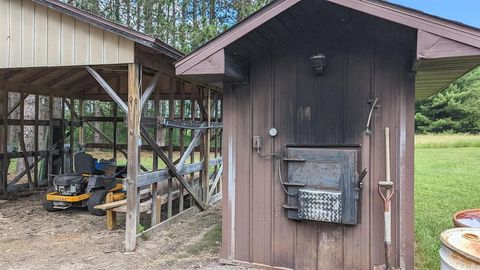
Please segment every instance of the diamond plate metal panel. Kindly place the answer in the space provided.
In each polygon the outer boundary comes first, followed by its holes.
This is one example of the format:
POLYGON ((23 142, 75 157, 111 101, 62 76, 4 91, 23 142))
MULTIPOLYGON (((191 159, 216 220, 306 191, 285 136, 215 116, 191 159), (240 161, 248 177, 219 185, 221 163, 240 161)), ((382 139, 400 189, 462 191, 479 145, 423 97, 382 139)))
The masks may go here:
POLYGON ((304 219, 308 220, 328 222, 335 223, 342 223, 342 193, 333 191, 326 191, 311 189, 299 189, 298 199, 299 203, 298 215, 300 219, 304 219))

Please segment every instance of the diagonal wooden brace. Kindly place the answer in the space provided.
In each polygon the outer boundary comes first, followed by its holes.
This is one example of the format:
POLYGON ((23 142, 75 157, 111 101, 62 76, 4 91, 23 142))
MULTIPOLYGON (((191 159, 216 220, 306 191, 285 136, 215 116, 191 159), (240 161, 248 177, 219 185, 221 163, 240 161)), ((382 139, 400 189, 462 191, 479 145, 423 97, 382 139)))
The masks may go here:
POLYGON ((161 72, 157 72, 148 86, 144 92, 141 98, 141 100, 140 109, 142 110, 147 102, 149 98, 156 88, 158 84, 160 81, 161 76, 161 72))
POLYGON ((154 151, 166 165, 169 170, 171 171, 172 175, 178 179, 182 185, 190 194, 199 207, 203 210, 206 210, 205 204, 200 200, 195 192, 188 182, 187 182, 179 172, 177 168, 173 163, 167 156, 163 150, 159 147, 143 125, 140 126, 141 134, 148 143, 150 144, 154 151))
POLYGON ((98 72, 91 67, 89 66, 85 66, 86 70, 89 72, 105 91, 126 114, 128 112, 128 108, 127 104, 123 101, 111 87, 98 72))

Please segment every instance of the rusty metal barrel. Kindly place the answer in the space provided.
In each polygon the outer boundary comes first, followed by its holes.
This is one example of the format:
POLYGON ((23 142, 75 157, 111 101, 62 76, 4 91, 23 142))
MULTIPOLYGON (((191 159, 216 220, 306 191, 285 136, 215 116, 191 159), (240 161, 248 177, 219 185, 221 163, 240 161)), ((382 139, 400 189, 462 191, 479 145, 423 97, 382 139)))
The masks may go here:
POLYGON ((440 256, 440 270, 461 270, 480 269, 480 228, 453 228, 455 229, 450 229, 443 232, 440 237, 441 243, 441 247, 439 252, 440 256))
POLYGON ((476 228, 480 228, 480 209, 467 209, 469 210, 464 210, 456 213, 453 218, 453 222, 455 227, 463 227, 476 228))

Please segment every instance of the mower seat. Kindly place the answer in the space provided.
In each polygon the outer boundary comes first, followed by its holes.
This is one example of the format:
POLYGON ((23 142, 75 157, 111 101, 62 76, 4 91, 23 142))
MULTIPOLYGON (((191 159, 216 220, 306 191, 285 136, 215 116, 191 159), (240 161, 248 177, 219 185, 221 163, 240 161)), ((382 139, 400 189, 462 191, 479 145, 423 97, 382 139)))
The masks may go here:
POLYGON ((75 173, 80 174, 99 175, 103 175, 105 172, 96 169, 95 164, 94 158, 89 154, 83 153, 79 153, 75 155, 75 173))
POLYGON ((79 184, 81 183, 83 179, 82 175, 76 174, 67 174, 65 175, 59 175, 54 178, 54 184, 57 186, 67 186, 79 184))

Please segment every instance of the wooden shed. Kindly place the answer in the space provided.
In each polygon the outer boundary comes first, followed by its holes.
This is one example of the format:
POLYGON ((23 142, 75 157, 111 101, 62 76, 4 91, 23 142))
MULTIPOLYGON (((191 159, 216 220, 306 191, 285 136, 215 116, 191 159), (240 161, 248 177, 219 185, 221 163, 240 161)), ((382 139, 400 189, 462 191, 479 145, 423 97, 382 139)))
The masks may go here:
POLYGON ((383 269, 385 264, 384 237, 384 205, 378 193, 378 183, 386 179, 385 128, 390 127, 391 161, 391 174, 395 192, 392 203, 392 266, 402 269, 414 269, 414 126, 415 100, 425 98, 443 89, 459 77, 480 64, 480 30, 475 28, 383 1, 367 0, 277 0, 176 63, 176 74, 209 82, 222 82, 224 90, 224 131, 223 240, 222 257, 225 262, 277 268, 310 269, 383 269), (336 148, 357 149, 356 174, 367 168, 368 172, 358 192, 359 219, 352 225, 294 219, 290 212, 304 206, 291 205, 291 192, 299 189, 291 179, 304 177, 321 178, 335 170, 317 168, 313 176, 297 175, 290 164, 306 160, 293 159, 295 147, 313 155, 311 149, 336 148))
POLYGON ((221 173, 221 158, 219 152, 221 136, 221 90, 217 88, 176 76, 173 63, 183 57, 182 53, 155 38, 143 34, 56 0, 0 0, 0 108, 1 122, 0 137, 1 153, 0 194, 15 192, 27 189, 33 190, 52 185, 52 175, 72 173, 73 167, 65 164, 73 164, 73 155, 78 150, 77 145, 89 148, 108 148, 113 151, 113 160, 116 161, 117 153, 123 154, 127 161, 127 176, 124 180, 128 197, 123 206, 126 216, 125 251, 135 250, 141 212, 151 212, 150 230, 158 227, 168 220, 161 220, 162 204, 166 204, 166 216, 169 220, 177 212, 178 218, 193 214, 222 197, 218 184, 221 173), (110 115, 98 116, 84 115, 84 100, 111 101, 113 110, 110 115), (20 149, 14 151, 9 149, 8 135, 10 126, 20 126, 19 139, 20 149), (87 126, 103 139, 105 143, 90 143, 83 140, 83 126, 87 126), (24 160, 26 169, 17 175, 11 175, 8 170, 10 161, 19 158, 24 160), (140 159, 140 149, 152 151, 153 166, 148 171, 140 159), (32 149, 25 148, 23 126, 30 126, 34 128, 32 149), (35 96, 35 113, 29 116, 24 114, 24 100, 31 95, 35 96), (113 125, 113 134, 108 135, 94 126, 93 122, 101 122, 113 125), (126 126, 127 142, 122 145, 116 140, 119 131, 117 124, 126 126), (39 105, 41 98, 48 104, 48 112, 42 112, 46 117, 40 118, 39 105), (59 116, 54 115, 53 101, 60 101, 61 112, 59 116), (18 102, 9 102, 9 93, 18 93, 18 102), (179 202, 176 210, 172 210, 174 195, 179 202), (10 114, 19 109, 20 118, 14 119, 10 114), (40 136, 39 127, 46 128, 45 138, 40 136), (41 141, 47 141, 45 149, 39 147, 41 141), (173 133, 178 134, 178 142, 174 143, 173 133), (180 155, 174 160, 174 151, 180 155), (195 152, 202 160, 195 159, 195 152))

